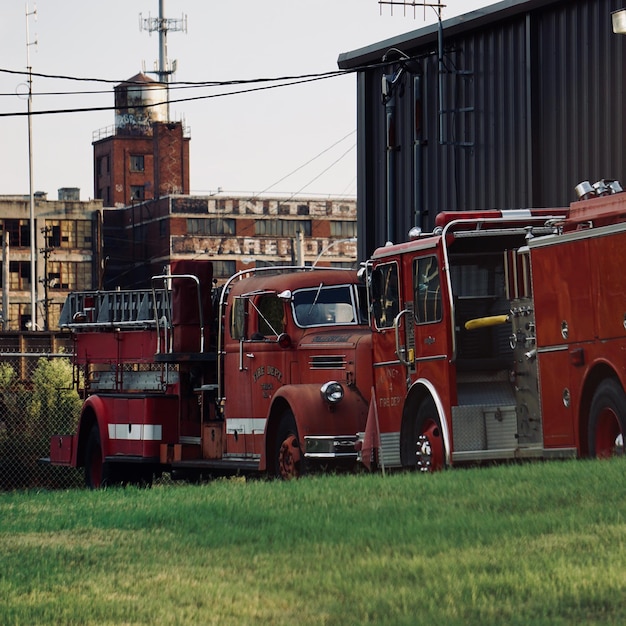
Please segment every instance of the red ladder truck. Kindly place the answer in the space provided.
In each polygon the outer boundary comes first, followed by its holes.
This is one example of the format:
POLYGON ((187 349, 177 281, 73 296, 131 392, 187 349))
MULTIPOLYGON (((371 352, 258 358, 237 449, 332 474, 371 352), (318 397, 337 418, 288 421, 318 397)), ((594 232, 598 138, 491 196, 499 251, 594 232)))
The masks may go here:
POLYGON ((439 213, 433 234, 417 234, 410 242, 378 248, 366 265, 370 296, 375 399, 363 446, 363 460, 387 467, 412 467, 428 472, 455 464, 510 459, 592 456, 603 457, 623 453, 626 424, 626 217, 626 196, 615 181, 601 181, 594 186, 582 185, 582 199, 562 209, 466 212, 439 213))
POLYGON ((84 468, 88 487, 127 482, 148 482, 166 470, 177 476, 197 476, 201 474, 263 472, 285 478, 300 476, 308 467, 354 465, 357 458, 356 433, 365 427, 372 384, 371 337, 367 318, 365 290, 354 271, 323 268, 265 268, 237 273, 217 292, 213 291, 211 262, 202 261, 174 261, 168 274, 153 277, 150 290, 77 292, 68 296, 59 325, 73 333, 76 380, 85 397, 76 432, 51 438, 50 463, 84 468))

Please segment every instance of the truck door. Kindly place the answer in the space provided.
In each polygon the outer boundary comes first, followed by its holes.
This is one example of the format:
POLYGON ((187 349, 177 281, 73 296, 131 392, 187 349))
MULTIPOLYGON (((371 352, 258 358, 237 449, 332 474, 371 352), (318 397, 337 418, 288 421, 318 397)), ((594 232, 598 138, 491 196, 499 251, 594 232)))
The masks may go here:
MULTIPOLYGON (((384 463, 388 466, 400 465, 400 421, 399 416, 406 392, 406 381, 405 366, 396 351, 396 344, 406 345, 405 331, 406 314, 400 316, 402 297, 399 276, 399 265, 397 260, 379 263, 372 271, 371 280, 371 293, 373 324, 373 335, 372 339, 374 374, 378 415, 384 459, 384 463)), ((405 360, 407 355, 401 354, 405 360)))
POLYGON ((441 388, 446 388, 442 380, 447 370, 446 356, 448 349, 447 331, 442 316, 443 296, 439 260, 433 247, 410 254, 403 254, 395 259, 378 263, 372 271, 371 288, 373 323, 374 332, 372 337, 376 394, 384 461, 387 466, 401 465, 400 450, 400 437, 404 403, 409 385, 418 377, 428 378, 441 388))
POLYGON ((445 364, 448 351, 448 345, 446 327, 442 322, 442 306, 443 301, 442 282, 440 275, 440 264, 436 255, 432 251, 424 251, 424 256, 414 257, 411 263, 412 291, 413 296, 415 359, 414 374, 419 377, 424 377, 439 383, 439 388, 444 386, 440 379, 440 365, 445 364))
MULTIPOLYGON (((240 328, 233 333, 239 340, 237 354, 227 350, 229 364, 225 366, 225 386, 227 402, 226 419, 226 453, 242 456, 257 456, 261 454, 267 415, 272 398, 277 389, 287 381, 290 351, 280 347, 276 341, 285 328, 285 303, 272 293, 263 293, 240 299, 233 303, 233 310, 240 308, 239 312, 233 313, 233 318, 241 318, 240 328)), ((231 320, 231 329, 238 325, 231 320)))

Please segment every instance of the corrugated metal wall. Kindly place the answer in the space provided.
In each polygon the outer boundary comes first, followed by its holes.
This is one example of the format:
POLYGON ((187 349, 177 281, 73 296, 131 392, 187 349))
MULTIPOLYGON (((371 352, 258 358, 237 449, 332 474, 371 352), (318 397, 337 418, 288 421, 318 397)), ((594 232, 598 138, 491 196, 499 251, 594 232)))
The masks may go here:
POLYGON ((533 36, 536 42, 536 63, 533 74, 533 83, 537 90, 535 100, 537 137, 534 151, 536 202, 547 205, 562 204, 573 198, 572 188, 580 181, 590 179, 592 183, 602 178, 618 178, 626 185, 624 174, 624 61, 626 37, 612 33, 610 12, 620 7, 620 1, 591 0, 575 2, 563 2, 553 10, 538 14, 534 24, 533 36))
POLYGON ((444 71, 440 83, 436 29, 423 29, 412 39, 406 35, 368 48, 360 60, 355 54, 344 67, 381 61, 386 52, 389 63, 358 72, 358 154, 359 254, 363 259, 388 239, 402 242, 413 224, 430 231, 436 213, 445 210, 563 206, 575 199, 574 187, 584 179, 617 178, 626 184, 622 146, 624 138, 623 105, 624 60, 626 38, 612 33, 610 12, 621 7, 620 0, 536 0, 528 2, 505 2, 496 19, 444 29, 444 71), (404 70, 391 90, 392 104, 383 104, 381 86, 384 74, 392 81, 400 68, 400 54, 389 49, 397 48, 417 61, 404 70))

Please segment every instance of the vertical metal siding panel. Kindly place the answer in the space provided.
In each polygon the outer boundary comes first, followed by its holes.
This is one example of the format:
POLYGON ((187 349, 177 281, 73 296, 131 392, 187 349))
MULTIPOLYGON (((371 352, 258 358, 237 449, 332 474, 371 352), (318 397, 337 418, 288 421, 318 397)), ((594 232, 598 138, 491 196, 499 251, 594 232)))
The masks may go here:
POLYGON ((398 101, 399 105, 398 114, 398 147, 396 154, 398 161, 397 178, 396 214, 395 218, 396 228, 395 242, 407 241, 408 233, 413 224, 413 177, 414 173, 413 164, 413 130, 414 126, 413 103, 413 92, 412 77, 409 72, 405 72, 403 79, 403 84, 398 101))
POLYGON ((474 33, 457 44, 467 52, 466 61, 468 68, 475 72, 472 80, 473 130, 474 149, 457 148, 461 178, 465 183, 461 191, 457 209, 500 208, 519 207, 527 197, 528 164, 525 120, 530 113, 527 109, 526 86, 526 29, 524 19, 515 19, 497 29, 486 29, 474 33))
POLYGON ((359 191, 362 195, 358 200, 357 228, 360 238, 365 233, 364 241, 359 241, 359 256, 366 259, 380 243, 378 239, 378 234, 383 226, 384 216, 384 161, 381 157, 381 122, 378 114, 378 109, 372 104, 376 102, 376 86, 380 87, 380 71, 370 71, 359 74, 358 91, 358 97, 363 99, 364 105, 357 108, 357 123, 363 127, 358 129, 359 139, 363 142, 360 148, 359 167, 357 174, 357 183, 359 191))
MULTIPOLYGON (((625 69, 626 49, 626 35, 616 35, 604 39, 605 44, 603 58, 611 61, 604 64, 605 78, 605 83, 611 85, 611 93, 608 101, 606 122, 609 130, 609 138, 608 148, 605 152, 605 157, 608 161, 608 169, 612 178, 621 179, 622 185, 626 186, 626 173, 624 169, 624 141, 626 137, 626 129, 624 125, 625 110, 624 91, 623 86, 626 81, 625 69)), ((621 0, 614 0, 610 8, 614 10, 621 7, 621 0)))
POLYGON ((371 133, 368 122, 367 113, 368 109, 367 84, 368 73, 358 73, 356 80, 357 113, 356 117, 357 129, 357 259, 362 260, 367 258, 374 244, 373 237, 373 230, 369 225, 375 221, 375 208, 370 200, 371 196, 371 182, 372 176, 365 173, 376 166, 368 156, 370 148, 369 139, 371 133))
POLYGON ((537 155, 541 162, 540 174, 541 178, 540 191, 541 202, 544 206, 563 204, 574 199, 573 188, 579 182, 587 179, 593 182, 601 178, 618 177, 623 170, 623 151, 619 148, 623 134, 622 96, 623 38, 612 33, 610 15, 616 3, 608 0, 582 1, 562 3, 551 10, 537 13, 538 31, 539 64, 535 72, 536 85, 540 92, 540 113, 541 145, 537 155))

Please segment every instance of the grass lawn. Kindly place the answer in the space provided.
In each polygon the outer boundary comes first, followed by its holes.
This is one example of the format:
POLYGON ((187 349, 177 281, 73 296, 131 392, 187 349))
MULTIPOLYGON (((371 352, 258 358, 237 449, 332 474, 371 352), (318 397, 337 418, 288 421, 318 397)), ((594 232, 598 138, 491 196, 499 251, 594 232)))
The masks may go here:
POLYGON ((626 458, 607 461, 568 461, 453 470, 429 476, 412 473, 310 477, 296 482, 232 479, 196 485, 164 485, 145 490, 131 488, 100 491, 20 492, 0 493, 0 624, 220 624, 296 624, 300 625, 423 624, 626 624, 626 504, 623 487, 626 458))

